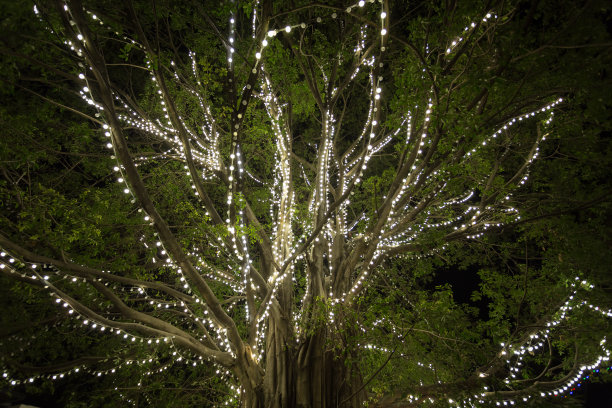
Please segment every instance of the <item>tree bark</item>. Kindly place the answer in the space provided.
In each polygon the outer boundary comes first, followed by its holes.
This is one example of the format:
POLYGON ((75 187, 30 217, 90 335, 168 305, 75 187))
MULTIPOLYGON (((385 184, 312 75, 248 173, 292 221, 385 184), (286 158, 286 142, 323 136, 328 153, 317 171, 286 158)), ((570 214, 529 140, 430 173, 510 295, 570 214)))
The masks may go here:
POLYGON ((291 345, 294 341, 290 336, 289 326, 272 318, 269 320, 268 335, 268 339, 266 347, 266 374, 264 378, 264 391, 266 403, 266 408, 279 408, 295 406, 295 366, 294 362, 295 348, 291 345))
POLYGON ((363 381, 356 368, 346 363, 346 356, 342 354, 343 349, 340 345, 341 338, 334 334, 324 327, 319 328, 296 345, 290 325, 284 325, 285 321, 273 318, 269 320, 263 376, 258 371, 238 370, 241 374, 239 380, 243 387, 242 396, 242 408, 284 408, 288 407, 305 408, 346 408, 362 406, 367 394, 362 389, 363 381))
POLYGON ((346 356, 340 355, 342 347, 338 347, 340 339, 332 335, 325 329, 321 329, 303 342, 298 348, 297 356, 296 389, 296 408, 312 408, 316 407, 329 408, 344 408, 361 406, 364 401, 365 393, 361 391, 362 378, 354 368, 346 363, 346 356))

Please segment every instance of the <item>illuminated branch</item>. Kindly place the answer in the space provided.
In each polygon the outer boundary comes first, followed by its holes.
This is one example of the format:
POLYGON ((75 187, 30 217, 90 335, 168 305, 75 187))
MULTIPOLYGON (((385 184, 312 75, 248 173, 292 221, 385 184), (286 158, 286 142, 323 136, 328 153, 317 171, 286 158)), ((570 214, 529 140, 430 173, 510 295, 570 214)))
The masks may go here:
POLYGON ((182 301, 187 302, 192 302, 194 298, 157 281, 143 281, 116 275, 73 263, 69 261, 63 261, 35 254, 9 240, 6 236, 0 233, 0 247, 1 247, 20 255, 24 260, 35 263, 46 264, 50 264, 59 268, 71 271, 74 275, 82 277, 94 277, 107 280, 113 282, 139 287, 157 290, 182 301))
MULTIPOLYGON (((104 109, 105 117, 110 126, 113 140, 118 155, 125 168, 126 174, 131 184, 135 194, 144 209, 151 217, 157 229, 161 239, 177 263, 194 283, 204 298, 216 318, 227 328, 233 345, 240 355, 244 347, 234 321, 222 308, 220 303, 206 282, 194 268, 187 258, 165 221, 157 211, 137 171, 129 152, 123 130, 118 121, 114 107, 113 98, 111 94, 108 76, 103 58, 92 41, 92 37, 84 20, 83 12, 80 3, 75 0, 72 15, 78 27, 82 34, 86 57, 98 82, 101 102, 104 109)), ((60 7, 64 21, 64 26, 69 30, 73 30, 62 7, 60 7)), ((77 40, 77 35, 73 33, 73 37, 77 40)))

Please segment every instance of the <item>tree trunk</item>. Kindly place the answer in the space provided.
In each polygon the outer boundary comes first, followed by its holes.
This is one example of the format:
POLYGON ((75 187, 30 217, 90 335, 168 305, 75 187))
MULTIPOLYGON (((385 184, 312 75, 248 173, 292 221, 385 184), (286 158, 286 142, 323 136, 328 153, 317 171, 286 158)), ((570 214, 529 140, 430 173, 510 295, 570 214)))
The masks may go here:
MULTIPOLYGON (((283 408, 287 407, 308 408, 345 408, 362 406, 367 394, 361 389, 363 382, 356 364, 347 364, 347 356, 344 352, 344 340, 342 335, 320 320, 321 315, 314 310, 321 306, 318 302, 325 298, 323 273, 315 273, 311 271, 322 271, 324 267, 322 255, 324 249, 319 247, 319 251, 314 251, 308 265, 311 275, 309 294, 303 307, 308 315, 302 317, 303 330, 309 334, 296 343, 293 324, 290 317, 293 305, 293 285, 289 276, 280 284, 276 295, 277 305, 271 308, 268 321, 263 368, 264 372, 258 383, 250 381, 252 391, 243 393, 243 406, 250 408, 283 408), (255 392, 259 388, 263 389, 261 393, 255 392), (258 401, 249 400, 254 398, 258 401)), ((321 242, 316 245, 322 247, 326 244, 321 242)), ((346 327, 340 330, 351 330, 346 327)))
POLYGON ((296 386, 296 408, 311 408, 318 407, 327 408, 358 407, 362 405, 366 394, 361 390, 362 380, 356 368, 345 363, 346 356, 339 355, 338 344, 330 344, 340 340, 331 336, 326 330, 322 329, 309 338, 298 347, 297 357, 296 386))
POLYGON ((266 403, 265 408, 274 408, 293 407, 295 404, 295 366, 294 361, 295 349, 292 345, 294 341, 289 335, 288 326, 282 322, 279 323, 276 319, 271 318, 269 321, 268 336, 266 348, 266 365, 264 379, 264 391, 266 403))
POLYGON ((259 386, 250 382, 248 387, 243 387, 242 408, 284 408, 288 407, 307 408, 346 408, 362 406, 367 394, 361 389, 362 379, 357 369, 345 364, 345 357, 339 355, 338 348, 331 348, 331 338, 325 328, 320 330, 295 347, 290 345, 289 338, 274 323, 274 319, 270 319, 269 336, 266 353, 265 372, 259 386))

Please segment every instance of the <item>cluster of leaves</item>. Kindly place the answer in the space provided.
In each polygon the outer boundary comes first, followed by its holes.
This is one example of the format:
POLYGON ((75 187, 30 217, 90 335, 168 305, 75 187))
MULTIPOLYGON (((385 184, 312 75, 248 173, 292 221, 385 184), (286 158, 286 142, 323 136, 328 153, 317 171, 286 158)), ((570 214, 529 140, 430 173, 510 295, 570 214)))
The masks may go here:
MULTIPOLYGON (((544 87, 569 93, 570 104, 582 112, 562 112, 552 139, 542 146, 541 158, 519 197, 525 222, 503 228, 473 243, 456 243, 430 258, 417 253, 387 262, 355 310, 338 310, 326 303, 315 307, 322 325, 331 309, 338 315, 338 336, 346 347, 345 364, 358 366, 363 373, 378 373, 367 387, 379 396, 410 386, 469 377, 501 343, 519 338, 533 324, 550 315, 569 293, 565 284, 576 275, 587 277, 598 286, 590 295, 596 304, 609 305, 611 282, 607 266, 610 243, 610 114, 612 103, 607 92, 609 48, 581 46, 608 42, 610 34, 601 20, 609 15, 609 5, 585 6, 572 16, 573 2, 534 2, 533 7, 519 2, 515 11, 521 17, 508 24, 500 36, 470 62, 463 56, 455 69, 469 62, 475 66, 457 97, 465 103, 435 124, 453 137, 438 150, 445 155, 452 147, 451 139, 478 138, 498 123, 483 123, 467 107, 486 88, 491 99, 480 97, 480 115, 487 115, 510 84, 523 82, 516 99, 544 87), (546 44, 535 63, 522 55, 532 52, 535 44, 546 44), (363 348, 375 343, 384 352, 363 348)), ((158 256, 156 248, 144 249, 136 237, 154 239, 142 218, 131 206, 109 171, 115 165, 103 145, 103 135, 72 112, 47 102, 51 100, 78 105, 78 96, 71 92, 74 83, 38 61, 49 58, 69 66, 64 72, 78 74, 57 48, 50 58, 38 46, 53 42, 18 5, 3 4, 3 35, 1 67, 3 104, 0 108, 0 215, 0 228, 27 238, 27 248, 61 257, 142 278, 172 279, 149 260, 158 256), (16 27, 30 27, 37 37, 17 46, 24 38, 16 27)), ((74 327, 48 303, 48 295, 2 277, 0 326, 10 328, 2 337, 28 323, 23 337, 36 335, 21 364, 43 365, 88 354, 111 358, 119 346, 113 337, 90 336, 80 325, 74 327), (47 320, 58 320, 54 328, 40 332, 47 320)), ((144 369, 135 365, 122 369, 118 377, 94 381, 78 375, 65 386, 49 381, 22 390, 26 394, 53 392, 65 406, 83 406, 83 395, 88 395, 88 406, 104 406, 110 388, 124 382, 123 394, 138 403, 161 406, 198 406, 225 398, 227 386, 206 367, 190 371, 172 368, 138 388, 136 384, 144 369)), ((185 248, 198 248, 207 255, 222 255, 223 249, 208 243, 228 232, 209 226, 209 218, 194 200, 182 163, 167 158, 141 166, 154 200, 185 248)), ((194 28, 208 26, 202 15, 183 5, 164 1, 155 8, 137 2, 136 11, 143 20, 167 22, 177 44, 190 44, 197 53, 197 73, 221 124, 228 120, 226 57, 210 45, 220 42, 213 32, 194 28)), ((279 89, 292 103, 290 120, 294 135, 294 152, 309 162, 316 157, 316 113, 314 100, 287 47, 275 42, 264 60, 279 89)), ((405 111, 424 100, 429 91, 415 53, 400 51, 390 55, 384 94, 394 95, 388 103, 387 127, 396 127, 405 111)), ((258 101, 245 112, 245 169, 272 177, 274 169, 272 132, 258 101)), ((400 20, 395 33, 415 43, 445 43, 444 38, 463 29, 463 21, 449 26, 435 7, 420 2, 409 25, 400 20), (449 32, 434 30, 442 24, 449 32)), ((352 210, 373 219, 395 172, 386 156, 376 156, 369 165, 370 174, 352 198, 352 210)), ((571 359, 573 343, 581 342, 587 354, 596 349, 595 341, 609 332, 609 325, 583 311, 564 324, 564 335, 553 344, 566 367, 571 359)), ((148 110, 163 114, 147 75, 118 64, 112 73, 148 110)), ((354 43, 339 24, 327 29, 312 28, 309 47, 318 55, 336 58, 337 40, 354 43)), ((462 192, 466 185, 491 173, 494 158, 447 169, 451 191, 462 192)), ((342 102, 349 108, 338 146, 347 147, 361 131, 357 118, 368 110, 364 100, 355 96, 342 102)), ((270 189, 250 181, 244 191, 259 219, 267 218, 270 189)), ((130 44, 109 44, 111 62, 143 64, 143 55, 130 44)), ((187 123, 197 129, 196 99, 185 90, 171 89, 187 123)), ((129 133, 135 156, 151 154, 161 149, 136 131, 129 133)), ((107 10, 108 23, 121 34, 121 13, 101 1, 94 7, 107 10)), ((296 184, 298 218, 307 214, 308 186, 296 184)), ((25 347, 10 341, 2 341, 8 360, 23 356, 25 347)), ((456 14, 479 15, 483 9, 463 2, 456 14)), ((209 11, 216 21, 227 20, 229 4, 209 11)), ((225 199, 221 186, 208 186, 215 203, 225 199)), ((249 28, 250 2, 238 17, 249 28)), ((192 75, 189 61, 176 61, 185 76, 192 75)), ((147 357, 145 348, 130 349, 134 359, 147 357)), ((168 65, 175 56, 168 54, 151 63, 168 65)), ((545 362, 536 360, 524 373, 531 374, 545 362)), ((510 103, 504 115, 510 116, 521 107, 510 103)), ((427 241, 434 245, 440 238, 433 230, 427 241)), ((294 172, 312 175, 312 169, 295 167, 294 172)), ((169 351, 161 349, 157 358, 163 363, 169 351)), ((304 277, 299 277, 296 294, 301 294, 304 277)), ((405 4, 399 1, 393 6, 398 15, 405 4)), ((393 157, 404 148, 401 137, 393 157)), ((510 152, 518 161, 526 152, 510 152)), ((357 82, 364 84, 368 78, 363 72, 357 82)), ((529 104, 546 101, 546 94, 529 104)), ((455 86, 442 81, 440 88, 455 86)))

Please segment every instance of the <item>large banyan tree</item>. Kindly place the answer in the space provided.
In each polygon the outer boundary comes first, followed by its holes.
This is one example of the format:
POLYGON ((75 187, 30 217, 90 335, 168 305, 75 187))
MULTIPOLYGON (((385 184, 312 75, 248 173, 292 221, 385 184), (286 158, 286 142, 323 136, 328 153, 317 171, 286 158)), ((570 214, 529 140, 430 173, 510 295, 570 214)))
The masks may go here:
MULTIPOLYGON (((88 372, 103 379, 137 366, 131 390, 120 391, 127 401, 155 406, 156 391, 146 385, 172 376, 200 388, 212 404, 249 407, 467 406, 525 404, 567 394, 590 371, 607 364, 609 353, 604 336, 611 312, 600 308, 586 270, 544 249, 568 238, 542 231, 526 239, 512 229, 530 225, 523 212, 535 221, 547 218, 537 210, 547 172, 529 178, 543 150, 559 147, 581 108, 577 70, 597 71, 597 52, 607 48, 595 7, 552 2, 306 1, 57 1, 35 4, 31 32, 3 39, 2 57, 23 64, 12 76, 14 105, 3 107, 3 168, 0 269, 16 296, 54 304, 45 324, 95 336, 99 358, 79 358, 55 351, 66 363, 31 357, 30 366, 53 362, 55 369, 29 370, 16 357, 28 357, 25 326, 8 333, 3 345, 22 350, 2 358, 4 383, 13 388, 88 372), (464 283, 480 309, 456 301, 446 279, 464 283), (540 260, 506 265, 517 253, 541 254, 540 260), (15 112, 26 97, 41 110, 15 112), (50 157, 79 157, 72 167, 50 157)), ((603 202, 593 196, 581 209, 603 202)))

